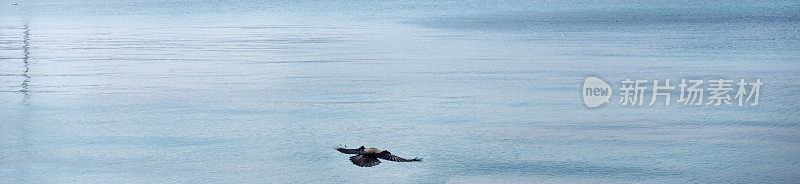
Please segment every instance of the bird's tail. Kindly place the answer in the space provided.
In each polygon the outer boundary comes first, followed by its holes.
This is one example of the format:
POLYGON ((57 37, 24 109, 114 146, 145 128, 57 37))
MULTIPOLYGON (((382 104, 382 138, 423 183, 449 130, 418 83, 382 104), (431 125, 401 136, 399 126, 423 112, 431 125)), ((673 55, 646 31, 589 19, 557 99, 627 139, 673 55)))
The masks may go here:
POLYGON ((350 157, 350 161, 355 165, 362 167, 371 167, 379 164, 380 163, 381 163, 377 158, 368 156, 361 154, 358 155, 350 157))

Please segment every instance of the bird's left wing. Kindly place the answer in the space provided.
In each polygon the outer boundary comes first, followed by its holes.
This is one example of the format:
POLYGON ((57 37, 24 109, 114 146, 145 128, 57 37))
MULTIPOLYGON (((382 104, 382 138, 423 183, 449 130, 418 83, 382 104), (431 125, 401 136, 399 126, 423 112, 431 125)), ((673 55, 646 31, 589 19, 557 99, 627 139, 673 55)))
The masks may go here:
POLYGON ((421 161, 421 158, 407 159, 397 156, 393 155, 389 152, 388 151, 384 151, 375 155, 378 156, 376 157, 383 159, 391 161, 400 162, 406 162, 421 161))
POLYGON ((365 148, 362 146, 361 148, 355 149, 349 149, 341 147, 336 148, 336 150, 342 153, 347 154, 361 154, 363 153, 365 148))

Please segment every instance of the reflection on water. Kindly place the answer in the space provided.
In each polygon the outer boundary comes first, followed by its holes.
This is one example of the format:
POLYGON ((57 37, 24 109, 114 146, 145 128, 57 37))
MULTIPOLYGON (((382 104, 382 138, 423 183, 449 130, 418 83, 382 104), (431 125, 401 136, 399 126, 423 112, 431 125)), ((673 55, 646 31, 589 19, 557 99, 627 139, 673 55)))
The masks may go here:
POLYGON ((800 180, 800 141, 798 84, 800 45, 797 4, 765 3, 702 3, 693 6, 621 2, 618 6, 598 4, 592 10, 551 2, 521 2, 506 3, 460 2, 291 3, 207 1, 190 3, 168 1, 90 2, 61 1, 18 5, 31 11, 1 7, 0 33, 0 183, 135 183, 390 182, 461 183, 488 182, 755 182, 780 183, 800 180), (764 82, 759 107, 687 107, 683 106, 623 107, 614 105, 588 110, 582 103, 579 89, 586 76, 599 76, 617 86, 622 79, 759 78, 764 82), (339 144, 364 145, 425 158, 422 163, 384 164, 371 168, 354 167, 331 147, 339 144))

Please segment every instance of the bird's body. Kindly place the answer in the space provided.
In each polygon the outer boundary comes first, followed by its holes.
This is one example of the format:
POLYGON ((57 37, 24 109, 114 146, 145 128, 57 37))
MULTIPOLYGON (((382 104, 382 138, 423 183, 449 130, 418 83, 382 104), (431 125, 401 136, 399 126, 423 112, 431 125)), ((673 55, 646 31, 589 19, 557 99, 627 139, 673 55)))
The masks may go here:
POLYGON ((349 149, 340 147, 335 149, 339 151, 339 152, 347 154, 357 154, 356 156, 352 156, 348 159, 355 165, 362 167, 371 167, 377 165, 381 163, 378 158, 391 161, 400 162, 408 162, 421 161, 421 158, 407 159, 393 155, 388 151, 375 148, 366 148, 362 146, 357 149, 349 149))
POLYGON ((364 153, 370 154, 374 154, 379 153, 382 151, 376 148, 365 148, 364 151, 364 153))

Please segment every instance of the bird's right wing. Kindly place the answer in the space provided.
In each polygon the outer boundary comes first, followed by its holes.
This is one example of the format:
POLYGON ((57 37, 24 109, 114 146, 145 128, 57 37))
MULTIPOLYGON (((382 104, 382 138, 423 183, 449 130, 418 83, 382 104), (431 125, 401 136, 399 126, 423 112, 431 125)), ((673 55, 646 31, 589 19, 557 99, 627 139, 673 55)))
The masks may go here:
POLYGON ((376 157, 387 160, 398 162, 406 162, 421 161, 421 158, 406 159, 398 156, 396 156, 387 151, 383 151, 383 152, 376 154, 376 157))
POLYGON ((364 149, 366 149, 362 146, 361 148, 355 149, 349 149, 341 147, 336 148, 336 150, 342 153, 347 154, 360 154, 364 153, 364 149))

